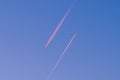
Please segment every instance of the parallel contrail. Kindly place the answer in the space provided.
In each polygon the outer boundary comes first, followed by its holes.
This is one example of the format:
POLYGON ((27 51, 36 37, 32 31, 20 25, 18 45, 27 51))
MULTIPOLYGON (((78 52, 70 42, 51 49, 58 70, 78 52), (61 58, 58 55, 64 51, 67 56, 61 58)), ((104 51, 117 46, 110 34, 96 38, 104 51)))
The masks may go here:
POLYGON ((61 55, 52 69, 50 73, 47 78, 47 80, 49 80, 49 78, 50 78, 57 67, 62 59, 64 57, 65 53, 71 44, 75 37, 76 37, 77 33, 75 33, 71 39, 68 44, 63 51, 61 55))
POLYGON ((48 46, 58 31, 62 25, 68 15, 71 10, 71 9, 70 7, 60 22, 57 26, 55 30, 53 32, 45 46, 45 47, 49 47, 48 46))

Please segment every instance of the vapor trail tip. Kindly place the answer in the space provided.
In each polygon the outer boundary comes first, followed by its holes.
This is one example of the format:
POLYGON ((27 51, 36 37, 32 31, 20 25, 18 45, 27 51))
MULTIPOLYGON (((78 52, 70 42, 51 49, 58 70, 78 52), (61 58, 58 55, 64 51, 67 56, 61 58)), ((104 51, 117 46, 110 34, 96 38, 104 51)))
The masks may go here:
POLYGON ((46 49, 48 46, 48 44, 46 44, 45 47, 46 49))

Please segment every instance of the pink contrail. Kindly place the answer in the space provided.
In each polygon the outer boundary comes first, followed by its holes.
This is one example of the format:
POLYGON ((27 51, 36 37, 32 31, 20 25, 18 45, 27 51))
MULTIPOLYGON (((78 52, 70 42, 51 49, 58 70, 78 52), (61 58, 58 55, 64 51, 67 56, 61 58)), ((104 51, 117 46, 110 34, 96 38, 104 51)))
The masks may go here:
POLYGON ((65 53, 71 44, 75 37, 76 37, 77 33, 75 33, 71 39, 68 44, 63 51, 61 55, 52 69, 49 75, 48 76, 47 80, 49 80, 49 78, 50 78, 57 67, 62 59, 64 57, 65 53))
POLYGON ((57 26, 56 28, 50 37, 46 45, 44 46, 47 47, 48 46, 58 31, 62 25, 68 15, 71 10, 71 9, 70 7, 60 22, 57 26))

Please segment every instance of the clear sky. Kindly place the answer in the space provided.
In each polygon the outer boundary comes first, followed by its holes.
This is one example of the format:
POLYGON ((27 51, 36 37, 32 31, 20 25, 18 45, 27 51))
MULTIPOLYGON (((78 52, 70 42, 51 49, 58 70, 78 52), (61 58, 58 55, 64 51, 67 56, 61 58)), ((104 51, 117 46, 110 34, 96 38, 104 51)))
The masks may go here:
POLYGON ((76 3, 67 17, 67 18, 49 46, 45 49, 45 45, 51 34, 74 1, 75 0, 0 0, 0 80, 45 80, 49 73, 53 67, 66 46, 71 38, 75 32, 79 32, 76 37, 67 51, 64 57, 54 72, 50 80, 120 80, 120 0, 80 0, 76 3))

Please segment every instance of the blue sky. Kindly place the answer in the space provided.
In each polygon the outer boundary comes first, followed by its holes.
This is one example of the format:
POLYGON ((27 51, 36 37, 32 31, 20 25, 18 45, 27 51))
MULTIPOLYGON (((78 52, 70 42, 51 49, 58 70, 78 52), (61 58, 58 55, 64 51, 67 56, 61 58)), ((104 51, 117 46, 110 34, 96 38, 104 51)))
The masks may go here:
POLYGON ((45 45, 49 37, 68 9, 72 4, 75 0, 0 0, 0 80, 45 80, 49 73, 52 68, 61 54, 70 39, 75 32, 79 32, 77 36, 69 48, 59 65, 54 72, 50 80, 120 80, 120 36, 120 9, 119 0, 78 0, 74 7, 72 9, 70 13, 64 23, 51 43, 48 48, 45 48, 45 45))

